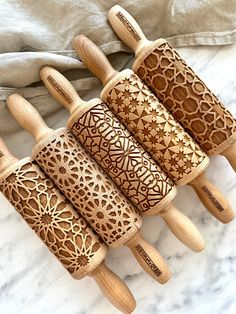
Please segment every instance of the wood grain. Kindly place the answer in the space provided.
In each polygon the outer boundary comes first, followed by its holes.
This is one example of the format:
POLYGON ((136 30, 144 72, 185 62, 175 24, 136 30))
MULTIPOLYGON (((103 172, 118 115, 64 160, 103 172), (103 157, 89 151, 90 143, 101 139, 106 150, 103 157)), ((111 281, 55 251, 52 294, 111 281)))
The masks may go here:
MULTIPOLYGON (((79 97, 73 97, 75 105, 71 113, 68 124, 69 128, 75 137, 79 142, 108 174, 114 182, 133 203, 138 209, 141 214, 148 215, 158 214, 163 209, 165 213, 164 218, 171 230, 182 242, 195 251, 201 251, 204 247, 204 242, 199 232, 190 220, 179 211, 170 203, 175 195, 176 190, 173 183, 161 169, 150 157, 112 112, 108 108, 100 99, 94 99, 86 103, 79 100, 79 97)), ((60 90, 70 90, 74 88, 65 77, 53 68, 46 67, 41 70, 40 75, 46 86, 58 102, 64 105, 64 100, 58 88, 54 88, 48 78, 53 78, 60 90)), ((67 109, 71 111, 70 105, 66 104, 67 109)), ((73 96, 76 91, 72 91, 73 96)))
MULTIPOLYGON (((74 206, 86 219, 104 241, 107 245, 116 247, 127 243, 138 231, 142 222, 141 216, 116 187, 110 179, 78 143, 70 132, 64 129, 60 129, 56 131, 48 130, 49 134, 44 133, 44 137, 40 139, 33 151, 33 156, 42 168, 68 198, 74 206)), ((15 98, 13 94, 7 103, 11 112, 23 128, 27 123, 27 128, 31 129, 32 135, 35 131, 42 134, 42 131, 30 126, 36 122, 45 130, 45 126, 42 122, 39 113, 28 110, 32 113, 27 115, 27 107, 33 106, 25 100, 20 101, 21 106, 19 106, 18 100, 20 96, 15 98), (19 111, 22 107, 22 113, 19 111)), ((159 254, 150 244, 146 246, 147 254, 155 261, 159 262, 158 266, 163 273, 158 276, 149 271, 149 264, 141 263, 138 258, 137 260, 145 271, 152 275, 154 279, 162 283, 169 280, 170 274, 168 267, 163 260, 159 258, 159 254)), ((37 134, 34 134, 35 138, 39 138, 37 134)), ((144 241, 140 236, 140 242, 144 241)))
POLYGON ((11 164, 6 167, 6 163, 0 160, 0 190, 30 227, 39 237, 70 274, 76 279, 80 279, 87 275, 92 276, 106 296, 118 309, 129 314, 134 310, 136 303, 130 291, 123 281, 103 263, 107 253, 107 247, 94 232, 83 217, 79 215, 61 192, 57 188, 54 184, 31 158, 26 158, 19 161, 11 155, 11 154, 0 137, 0 150, 5 159, 11 160, 11 164))

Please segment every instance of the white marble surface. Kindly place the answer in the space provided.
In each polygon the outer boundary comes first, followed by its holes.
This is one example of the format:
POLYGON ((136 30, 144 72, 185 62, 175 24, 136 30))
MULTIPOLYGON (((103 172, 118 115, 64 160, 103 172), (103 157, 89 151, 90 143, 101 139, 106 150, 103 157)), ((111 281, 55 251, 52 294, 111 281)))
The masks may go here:
MULTIPOLYGON (((127 248, 111 250, 107 261, 108 265, 122 277, 133 292, 137 302, 136 314, 236 314, 236 220, 227 225, 222 224, 214 219, 203 207, 197 199, 190 187, 181 187, 175 201, 176 205, 196 223, 208 244, 203 253, 195 254, 181 244, 170 232, 158 216, 146 218, 142 230, 147 239, 153 243, 167 260, 173 272, 173 279, 164 286, 158 284, 142 271, 127 248)), ((0 196, 0 313, 5 314, 50 314, 54 313, 59 314, 114 314, 118 312, 103 296, 92 279, 88 278, 78 281, 72 279, 4 198, 0 196)), ((212 89, 236 115, 236 45, 224 47, 213 47, 183 48, 178 50, 197 71, 212 89)), ((236 175, 223 157, 213 157, 208 172, 208 176, 221 190, 227 196, 236 212, 236 175)), ((12 151, 19 157, 24 157, 29 154, 34 141, 25 131, 16 134, 5 137, 12 151)), ((66 111, 60 110, 55 116, 50 118, 50 126, 57 127, 64 125, 67 117, 66 111)))

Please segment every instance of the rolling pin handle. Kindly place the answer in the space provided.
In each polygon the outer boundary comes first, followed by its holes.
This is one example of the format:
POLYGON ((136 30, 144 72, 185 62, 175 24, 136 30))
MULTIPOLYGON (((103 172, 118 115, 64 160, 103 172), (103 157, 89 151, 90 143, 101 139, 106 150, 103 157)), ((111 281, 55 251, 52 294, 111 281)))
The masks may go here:
POLYGON ((92 276, 108 300, 118 309, 122 312, 127 314, 133 312, 136 306, 136 302, 131 292, 124 282, 114 273, 106 266, 104 262, 103 262, 89 275, 92 276))

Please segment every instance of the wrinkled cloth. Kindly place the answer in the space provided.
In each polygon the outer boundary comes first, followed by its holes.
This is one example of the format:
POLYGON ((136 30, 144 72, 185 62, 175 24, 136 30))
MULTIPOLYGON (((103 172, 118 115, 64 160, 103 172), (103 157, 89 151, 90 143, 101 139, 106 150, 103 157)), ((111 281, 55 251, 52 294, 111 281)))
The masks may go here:
POLYGON ((118 3, 130 12, 138 22, 149 39, 154 40, 161 37, 166 38, 174 47, 200 45, 224 45, 236 42, 236 0, 210 0, 206 1, 192 0, 186 1, 178 0, 138 0, 134 1, 128 0, 116 1, 94 0, 90 1, 80 0, 49 0, 45 1, 41 0, 36 1, 30 0, 0 0, 0 133, 2 134, 14 131, 19 127, 8 111, 5 101, 8 95, 17 92, 27 98, 39 111, 45 117, 60 109, 60 105, 55 102, 40 80, 39 71, 44 65, 50 65, 63 72, 72 83, 78 92, 82 96, 100 84, 85 68, 74 51, 72 43, 73 38, 79 34, 84 34, 101 47, 110 60, 113 66, 118 70, 122 69, 133 56, 128 48, 118 38, 113 31, 106 18, 107 11, 114 5, 118 3))

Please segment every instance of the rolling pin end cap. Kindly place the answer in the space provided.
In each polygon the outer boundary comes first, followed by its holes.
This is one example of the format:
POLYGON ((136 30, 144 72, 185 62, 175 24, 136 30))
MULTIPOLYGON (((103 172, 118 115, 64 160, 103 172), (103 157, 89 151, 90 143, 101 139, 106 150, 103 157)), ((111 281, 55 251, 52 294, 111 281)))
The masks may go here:
POLYGON ((170 270, 168 269, 170 268, 166 268, 165 273, 164 271, 162 277, 161 275, 158 282, 163 285, 170 281, 170 280, 172 276, 172 274, 170 270))
POLYGON ((109 18, 109 15, 113 13, 114 14, 115 14, 123 9, 122 8, 120 5, 115 5, 112 7, 111 8, 108 12, 107 15, 109 18))
POLYGON ((114 273, 106 266, 103 261, 93 272, 88 275, 93 277, 100 288, 109 301, 118 309, 123 313, 132 313, 136 307, 136 302, 131 292, 124 282, 114 273))
POLYGON ((229 207, 225 209, 225 212, 223 216, 219 218, 218 219, 224 224, 226 224, 230 222, 234 219, 235 215, 231 207, 229 205, 229 207))
POLYGON ((170 279, 172 275, 170 270, 168 266, 158 251, 149 243, 144 239, 142 237, 139 231, 125 244, 130 248, 136 259, 142 268, 155 280, 161 284, 167 283, 170 279))
POLYGON ((39 74, 40 72, 40 77, 43 78, 46 76, 47 76, 48 70, 52 70, 52 67, 48 66, 43 66, 40 70, 39 74))
POLYGON ((85 36, 82 34, 78 35, 73 39, 73 44, 76 49, 76 47, 78 48, 82 45, 83 41, 87 39, 86 36, 85 36))
POLYGON ((196 245, 191 248, 192 250, 193 251, 197 253, 201 252, 205 249, 206 245, 206 244, 203 238, 201 238, 203 237, 199 238, 197 243, 196 244, 196 245))

